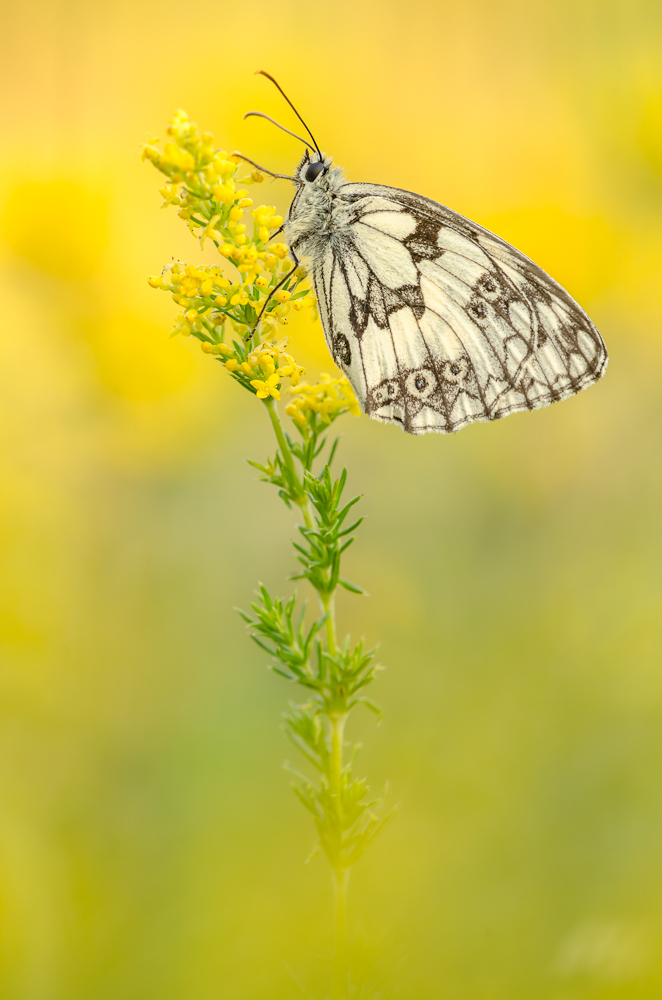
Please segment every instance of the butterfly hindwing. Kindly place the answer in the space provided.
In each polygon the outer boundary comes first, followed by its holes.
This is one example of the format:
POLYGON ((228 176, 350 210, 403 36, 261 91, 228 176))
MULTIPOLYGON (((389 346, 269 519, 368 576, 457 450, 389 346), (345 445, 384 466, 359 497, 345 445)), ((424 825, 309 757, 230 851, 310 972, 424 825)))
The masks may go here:
POLYGON ((599 379, 607 364, 606 348, 591 321, 565 290, 523 254, 478 225, 439 204, 412 193, 370 184, 344 184, 339 192, 344 219, 316 259, 313 275, 327 342, 336 361, 347 374, 364 409, 375 420, 397 423, 412 434, 455 431, 473 421, 492 420, 520 410, 535 409, 574 394, 599 379))

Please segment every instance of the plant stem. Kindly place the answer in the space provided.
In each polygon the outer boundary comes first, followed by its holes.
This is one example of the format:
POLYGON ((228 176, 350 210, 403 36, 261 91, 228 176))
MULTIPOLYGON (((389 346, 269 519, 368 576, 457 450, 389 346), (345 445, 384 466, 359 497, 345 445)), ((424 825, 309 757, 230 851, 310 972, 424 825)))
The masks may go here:
POLYGON ((302 486, 296 471, 294 460, 281 424, 274 398, 270 396, 263 400, 273 426, 281 453, 294 482, 299 490, 302 491, 302 486))
MULTIPOLYGON (((346 917, 349 870, 345 868, 334 868, 335 921, 335 942, 333 972, 333 1000, 344 1000, 346 993, 347 962, 346 957, 346 917)), ((329 787, 336 804, 339 833, 343 829, 342 802, 342 780, 344 733, 347 713, 329 716, 331 727, 331 751, 329 765, 329 787)), ((338 852, 340 856, 341 842, 338 843, 338 852)))
POLYGON ((332 654, 336 652, 335 623, 335 605, 334 594, 332 593, 324 598, 320 597, 323 609, 328 616, 325 625, 325 635, 327 651, 332 654))
MULTIPOLYGON (((346 919, 349 869, 345 867, 334 867, 335 939, 333 970, 332 1000, 346 1000, 347 992, 346 919)), ((335 807, 336 816, 335 823, 338 838, 337 847, 338 862, 342 862, 342 840, 344 825, 342 788, 343 782, 343 763, 344 731, 348 712, 342 711, 328 715, 331 732, 331 750, 328 760, 328 773, 329 788, 335 807)), ((312 527, 313 521, 310 505, 295 467, 294 458, 281 424, 274 399, 269 397, 263 401, 269 415, 283 460, 291 478, 291 482, 300 498, 298 502, 307 527, 312 527)), ((320 603, 327 616, 325 624, 325 645, 328 653, 336 654, 335 606, 334 593, 323 594, 318 592, 320 603)), ((343 694, 342 705, 346 703, 343 694)))
POLYGON ((335 911, 335 945, 333 969, 333 979, 332 996, 333 1000, 346 1000, 347 976, 346 937, 346 912, 349 869, 334 869, 335 911))
POLYGON ((337 798, 339 808, 342 783, 344 731, 347 713, 330 715, 331 731, 331 750, 329 766, 329 786, 331 794, 337 798))
POLYGON ((296 470, 294 459, 282 427, 275 402, 271 396, 263 401, 269 415, 283 459, 287 467, 301 499, 298 502, 307 527, 312 527, 312 518, 310 512, 310 505, 296 470))

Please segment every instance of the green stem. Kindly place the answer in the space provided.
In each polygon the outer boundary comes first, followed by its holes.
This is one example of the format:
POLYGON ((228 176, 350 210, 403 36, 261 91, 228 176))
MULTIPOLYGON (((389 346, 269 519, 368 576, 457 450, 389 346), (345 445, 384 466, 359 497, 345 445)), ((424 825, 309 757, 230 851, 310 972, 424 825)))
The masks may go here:
POLYGON ((329 766, 329 786, 331 794, 337 798, 338 812, 341 807, 341 794, 343 759, 344 731, 347 717, 346 713, 329 715, 331 726, 331 750, 329 766))
MULTIPOLYGON (((349 869, 336 867, 334 871, 335 919, 335 942, 333 972, 333 1000, 345 1000, 346 994, 347 963, 346 954, 346 922, 347 894, 349 869)), ((330 792, 335 801, 339 842, 337 846, 338 852, 338 861, 341 861, 342 841, 342 833, 344 825, 342 798, 342 782, 344 731, 347 713, 329 716, 331 727, 331 749, 328 774, 330 792)))
POLYGON ((294 463, 294 458, 281 425, 275 401, 271 396, 263 401, 269 415, 277 440, 281 454, 291 476, 300 499, 297 501, 301 509, 307 527, 312 527, 312 520, 309 502, 305 494, 294 463))
POLYGON ((335 943, 333 969, 333 983, 332 996, 333 1000, 346 1000, 347 976, 346 931, 346 916, 349 869, 334 869, 335 911, 335 943))
POLYGON ((324 597, 319 596, 324 610, 328 616, 325 623, 325 630, 326 648, 329 653, 334 654, 336 650, 335 619, 335 605, 334 594, 332 593, 324 597))

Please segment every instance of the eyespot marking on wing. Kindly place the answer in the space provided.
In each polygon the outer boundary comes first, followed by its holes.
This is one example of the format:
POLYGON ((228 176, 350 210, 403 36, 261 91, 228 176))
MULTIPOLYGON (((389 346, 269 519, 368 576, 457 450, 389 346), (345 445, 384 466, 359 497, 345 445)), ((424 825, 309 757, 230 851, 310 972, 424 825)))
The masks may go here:
POLYGON ((334 358, 342 365, 349 367, 352 361, 352 355, 350 345, 347 337, 344 334, 340 333, 335 335, 333 343, 334 351, 334 358))

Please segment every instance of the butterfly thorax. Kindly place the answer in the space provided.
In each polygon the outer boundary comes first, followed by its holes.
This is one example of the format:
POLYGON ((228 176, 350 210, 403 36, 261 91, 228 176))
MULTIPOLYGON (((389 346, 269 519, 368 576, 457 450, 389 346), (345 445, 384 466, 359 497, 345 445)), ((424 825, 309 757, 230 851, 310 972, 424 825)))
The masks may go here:
POLYGON ((305 180, 306 170, 311 161, 306 152, 296 171, 298 190, 292 202, 284 228, 286 238, 289 245, 303 263, 313 267, 321 254, 335 235, 340 235, 349 222, 347 208, 340 190, 346 183, 342 169, 334 165, 331 158, 324 157, 325 172, 311 182, 305 180))

